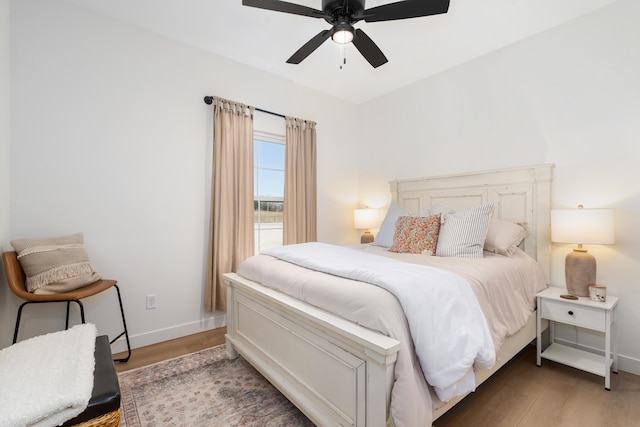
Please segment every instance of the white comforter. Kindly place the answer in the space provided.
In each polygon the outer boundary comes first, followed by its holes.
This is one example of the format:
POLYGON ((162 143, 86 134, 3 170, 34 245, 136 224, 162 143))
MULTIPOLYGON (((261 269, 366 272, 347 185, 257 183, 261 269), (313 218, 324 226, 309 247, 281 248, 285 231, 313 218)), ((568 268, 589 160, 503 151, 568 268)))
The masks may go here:
POLYGON ((495 349, 487 323, 477 300, 467 281, 459 275, 445 270, 421 265, 409 264, 392 259, 357 251, 349 248, 317 243, 306 243, 285 246, 265 251, 263 253, 309 269, 371 284, 384 288, 395 295, 404 310, 420 365, 427 380, 434 388, 440 400, 447 401, 454 397, 475 390, 474 375, 467 375, 474 364, 481 369, 490 369, 495 362, 495 349))

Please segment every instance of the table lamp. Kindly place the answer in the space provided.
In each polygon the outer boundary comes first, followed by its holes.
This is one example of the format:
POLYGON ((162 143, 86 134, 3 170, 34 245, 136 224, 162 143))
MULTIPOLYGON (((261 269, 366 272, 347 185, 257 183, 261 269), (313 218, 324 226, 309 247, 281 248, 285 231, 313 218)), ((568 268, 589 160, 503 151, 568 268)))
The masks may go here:
POLYGON ((584 209, 581 204, 578 209, 566 210, 551 210, 551 242, 578 244, 576 248, 565 257, 565 277, 567 290, 570 295, 577 296, 589 296, 589 285, 596 283, 596 259, 583 248, 583 244, 615 244, 613 209, 584 209))
POLYGON ((378 209, 364 208, 366 209, 358 209, 354 210, 354 224, 356 229, 363 229, 365 230, 361 237, 361 243, 371 243, 374 241, 374 237, 371 233, 369 229, 378 227, 380 222, 380 214, 378 209))

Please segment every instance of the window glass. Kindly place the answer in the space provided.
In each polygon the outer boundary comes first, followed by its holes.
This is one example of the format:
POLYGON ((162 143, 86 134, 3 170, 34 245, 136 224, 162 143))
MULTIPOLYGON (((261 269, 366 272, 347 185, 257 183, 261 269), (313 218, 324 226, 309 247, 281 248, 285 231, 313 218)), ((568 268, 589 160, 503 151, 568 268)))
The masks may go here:
POLYGON ((261 165, 261 168, 266 169, 279 170, 284 171, 284 144, 282 143, 257 140, 253 143, 257 146, 257 150, 259 153, 259 157, 261 165))
POLYGON ((254 139, 254 215, 255 247, 256 253, 269 248, 283 245, 283 230, 282 221, 284 198, 284 171, 285 157, 284 136, 271 135, 267 138, 261 137, 258 132, 254 139))

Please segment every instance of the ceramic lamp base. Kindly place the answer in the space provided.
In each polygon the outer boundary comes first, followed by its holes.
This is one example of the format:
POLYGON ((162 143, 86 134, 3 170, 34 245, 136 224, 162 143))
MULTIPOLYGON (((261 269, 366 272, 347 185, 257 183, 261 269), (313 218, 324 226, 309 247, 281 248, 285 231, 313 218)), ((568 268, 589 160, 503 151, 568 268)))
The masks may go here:
POLYGON ((565 260, 565 278, 568 293, 575 296, 580 296, 589 297, 589 285, 596 283, 596 259, 584 249, 575 249, 568 254, 565 260))
POLYGON ((374 241, 374 237, 370 231, 365 231, 361 236, 361 243, 363 244, 367 243, 371 243, 374 241))

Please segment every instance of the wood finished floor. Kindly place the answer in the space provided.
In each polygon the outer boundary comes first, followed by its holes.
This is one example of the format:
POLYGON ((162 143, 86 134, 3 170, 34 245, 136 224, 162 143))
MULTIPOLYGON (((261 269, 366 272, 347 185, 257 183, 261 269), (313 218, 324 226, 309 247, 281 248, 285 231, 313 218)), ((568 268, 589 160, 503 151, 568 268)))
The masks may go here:
MULTIPOLYGON (((611 391, 604 390, 604 378, 561 365, 554 362, 543 360, 543 366, 539 368, 535 363, 535 347, 530 346, 470 395, 434 423, 435 427, 567 427, 640 426, 640 377, 623 372, 612 374, 611 391)), ((226 329, 222 328, 133 350, 130 362, 116 364, 117 371, 122 372, 224 343, 226 329)))
MULTIPOLYGON (((116 372, 122 372, 156 363, 173 358, 225 343, 226 328, 221 328, 171 340, 132 350, 132 354, 130 360, 125 363, 115 363, 116 372)), ((113 355, 115 359, 121 357, 126 357, 126 352, 113 355)))

